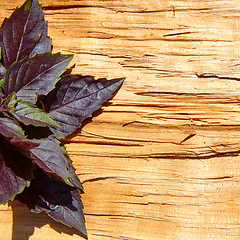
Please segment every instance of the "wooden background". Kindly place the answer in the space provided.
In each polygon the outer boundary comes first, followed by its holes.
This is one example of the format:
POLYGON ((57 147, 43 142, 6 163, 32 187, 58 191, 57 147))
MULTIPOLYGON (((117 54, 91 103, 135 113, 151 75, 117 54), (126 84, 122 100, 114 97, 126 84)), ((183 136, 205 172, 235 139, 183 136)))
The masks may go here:
MULTIPOLYGON (((240 239, 240 57, 240 2, 236 0, 187 0, 39 0, 44 9, 45 17, 49 24, 49 34, 53 40, 54 52, 58 52, 75 54, 72 64, 77 63, 73 72, 107 78, 126 77, 126 81, 115 97, 103 106, 101 114, 97 113, 91 122, 87 124, 68 141, 67 148, 86 191, 82 196, 86 218, 86 224, 90 240, 100 239, 141 240, 180 239, 184 240, 207 239, 240 239)), ((0 240, 38 240, 55 240, 82 239, 76 231, 55 222, 43 214, 33 214, 23 205, 17 202, 13 202, 8 205, 0 207, 0 240)), ((9 16, 14 8, 22 4, 23 0, 0 0, 0 21, 9 16)))

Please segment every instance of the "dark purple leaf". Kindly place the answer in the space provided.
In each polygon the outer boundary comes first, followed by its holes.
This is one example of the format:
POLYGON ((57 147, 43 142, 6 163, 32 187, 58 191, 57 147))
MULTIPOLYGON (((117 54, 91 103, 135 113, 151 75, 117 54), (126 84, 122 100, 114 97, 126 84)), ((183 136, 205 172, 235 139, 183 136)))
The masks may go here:
POLYGON ((79 194, 79 190, 68 185, 58 180, 55 180, 51 178, 41 170, 37 169, 34 173, 34 178, 31 183, 30 187, 25 189, 23 193, 17 196, 18 200, 26 204, 33 211, 37 213, 44 211, 55 220, 60 222, 68 226, 78 229, 86 238, 87 236, 83 211, 83 207, 81 199, 79 194))
POLYGON ((54 127, 51 128, 57 138, 62 139, 75 131, 80 125, 83 120, 91 116, 94 111, 101 107, 101 104, 110 98, 115 91, 119 88, 122 83, 124 79, 118 79, 108 80, 104 79, 94 80, 94 78, 90 76, 73 75, 69 75, 62 78, 59 83, 60 87, 57 92, 55 99, 50 107, 49 116, 62 128, 54 127))
POLYGON ((0 32, 0 45, 2 49, 3 60, 5 68, 9 68, 15 61, 19 61, 23 59, 27 56, 31 57, 38 53, 39 54, 51 51, 51 40, 47 36, 47 24, 42 13, 42 9, 37 0, 27 0, 20 9, 17 8, 10 17, 5 19, 1 27, 0 32))
POLYGON ((35 142, 40 144, 39 146, 30 150, 24 153, 29 158, 39 167, 46 172, 50 174, 60 178, 68 184, 76 187, 83 190, 81 183, 76 174, 71 160, 68 156, 66 150, 62 147, 60 147, 60 142, 56 139, 51 136, 44 139, 39 140, 35 140, 35 142))
POLYGON ((29 186, 32 176, 32 172, 33 166, 29 160, 25 157, 17 152, 9 148, 4 142, 2 138, 0 138, 0 204, 5 203, 10 200, 13 200, 17 194, 22 192, 26 186, 29 186))
POLYGON ((30 103, 35 103, 37 95, 46 95, 49 91, 53 89, 60 76, 65 70, 72 58, 72 55, 61 55, 60 53, 56 54, 44 53, 44 54, 36 56, 30 59, 26 58, 20 62, 13 64, 7 71, 3 85, 3 89, 6 96, 14 92, 15 92, 18 99, 21 99, 30 103))

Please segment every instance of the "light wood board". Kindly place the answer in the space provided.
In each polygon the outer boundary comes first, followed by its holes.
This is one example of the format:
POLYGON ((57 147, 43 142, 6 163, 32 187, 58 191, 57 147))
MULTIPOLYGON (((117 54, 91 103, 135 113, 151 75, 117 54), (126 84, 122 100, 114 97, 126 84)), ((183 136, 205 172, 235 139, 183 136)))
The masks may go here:
MULTIPOLYGON (((95 114, 91 122, 87 124, 68 141, 67 148, 86 191, 82 196, 89 239, 151 240, 170 239, 188 240, 203 239, 240 239, 240 73, 240 2, 236 0, 209 1, 205 0, 162 0, 158 1, 152 0, 40 0, 49 26, 49 35, 53 40, 53 52, 76 54, 71 64, 77 63, 72 73, 109 78, 126 77, 124 84, 115 97, 102 107, 102 111, 95 114)), ((43 214, 33 214, 23 205, 17 202, 13 202, 8 205, 0 207, 0 240, 31 240, 82 239, 75 231, 55 222, 43 214)), ((0 5, 0 21, 9 16, 14 8, 22 4, 23 0, 1 0, 0 5)))

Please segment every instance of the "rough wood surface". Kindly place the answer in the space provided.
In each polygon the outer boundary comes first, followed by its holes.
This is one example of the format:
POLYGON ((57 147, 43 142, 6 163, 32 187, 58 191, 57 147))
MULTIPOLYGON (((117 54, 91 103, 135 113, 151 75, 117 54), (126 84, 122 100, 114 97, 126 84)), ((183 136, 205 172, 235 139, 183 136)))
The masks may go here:
MULTIPOLYGON (((158 1, 152 0, 40 0, 49 24, 49 34, 53 40, 54 52, 71 53, 75 54, 72 64, 77 63, 73 73, 78 73, 110 78, 126 76, 126 80, 122 88, 113 99, 103 106, 101 114, 96 114, 92 121, 85 126, 67 141, 67 148, 86 191, 82 196, 86 218, 86 224, 90 240, 101 239, 141 240, 178 239, 186 240, 197 239, 240 239, 240 233, 240 59, 240 5, 238 0, 221 0, 217 1, 199 0, 162 0, 158 1)), ((30 213, 26 207, 17 202, 13 202, 8 206, 0 206, 0 240, 49 239, 81 239, 77 232, 53 221, 44 214, 36 215, 30 213)), ((23 0, 5 0, 0 2, 0 21, 10 15, 15 6, 23 4, 23 0)))

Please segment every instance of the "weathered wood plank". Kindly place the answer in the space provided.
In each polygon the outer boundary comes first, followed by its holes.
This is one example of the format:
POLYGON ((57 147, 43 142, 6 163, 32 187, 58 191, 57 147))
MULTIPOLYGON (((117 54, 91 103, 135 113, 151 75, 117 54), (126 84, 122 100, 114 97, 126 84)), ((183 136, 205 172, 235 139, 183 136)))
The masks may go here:
MULTIPOLYGON (((126 76, 126 80, 122 88, 113 99, 103 106, 101 114, 96 114, 93 120, 67 141, 67 148, 85 188, 85 192, 82 196, 85 209, 87 227, 90 239, 240 239, 240 181, 239 174, 240 164, 239 155, 240 149, 239 78, 240 31, 239 4, 238 0, 228 1, 195 1, 113 0, 104 1, 90 0, 77 1, 71 0, 41 0, 46 18, 49 24, 49 34, 53 39, 54 52, 75 53, 72 64, 77 63, 72 73, 78 73, 110 78, 126 76)), ((0 208, 0 239, 35 239, 81 239, 75 231, 56 223, 43 214, 37 215, 32 214, 21 204, 15 202, 0 208)), ((9 15, 16 5, 21 5, 24 1, 7 0, 0 2, 0 20, 9 15)))

